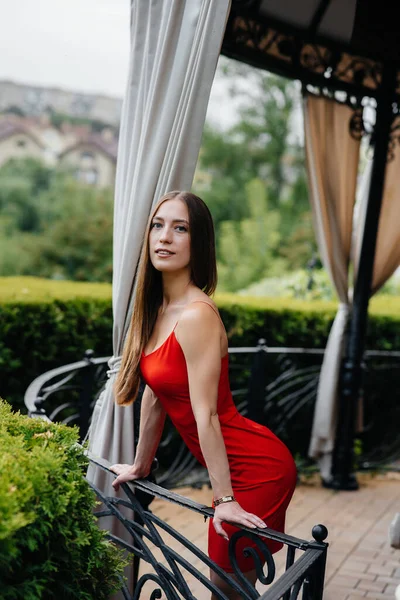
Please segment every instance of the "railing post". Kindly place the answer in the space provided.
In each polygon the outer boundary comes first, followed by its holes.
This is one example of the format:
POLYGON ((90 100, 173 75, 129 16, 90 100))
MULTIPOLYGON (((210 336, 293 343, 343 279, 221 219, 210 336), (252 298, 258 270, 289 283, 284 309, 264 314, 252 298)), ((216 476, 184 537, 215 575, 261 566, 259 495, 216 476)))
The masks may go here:
POLYGON ((266 373, 266 359, 267 349, 266 340, 262 338, 258 340, 257 351, 255 352, 250 376, 248 398, 248 417, 258 423, 262 424, 264 419, 263 415, 265 403, 266 373))
POLYGON ((81 442, 84 439, 88 430, 91 413, 91 409, 90 406, 92 398, 94 379, 94 374, 95 366, 92 360, 94 356, 94 351, 88 348, 85 352, 84 360, 87 364, 87 367, 83 369, 82 378, 82 386, 79 401, 79 418, 78 422, 80 433, 81 442))
POLYGON ((323 525, 320 524, 313 527, 312 532, 313 537, 317 543, 325 545, 325 549, 314 566, 312 576, 310 579, 310 597, 313 600, 322 600, 323 598, 325 576, 327 553, 328 544, 324 543, 324 541, 328 535, 328 529, 323 525))

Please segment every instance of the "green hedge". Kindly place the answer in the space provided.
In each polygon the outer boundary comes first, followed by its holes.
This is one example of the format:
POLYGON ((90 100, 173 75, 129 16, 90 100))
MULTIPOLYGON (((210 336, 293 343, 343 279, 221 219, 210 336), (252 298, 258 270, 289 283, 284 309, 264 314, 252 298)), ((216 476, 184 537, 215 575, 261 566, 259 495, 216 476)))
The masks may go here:
POLYGON ((23 395, 30 382, 40 374, 52 368, 82 359, 86 349, 90 348, 94 350, 97 356, 106 356, 112 353, 111 335, 112 327, 111 286, 104 284, 85 284, 52 281, 36 278, 11 278, 0 278, 0 395, 7 399, 15 407, 23 410, 23 395))
MULTIPOLYGON (((30 382, 38 375, 52 368, 82 359, 85 349, 92 348, 97 356, 111 355, 112 310, 111 309, 111 285, 52 281, 35 278, 11 278, 0 278, 0 394, 17 407, 23 409, 23 395, 30 382)), ((337 307, 335 302, 307 302, 298 300, 277 298, 267 299, 221 294, 215 297, 228 332, 231 346, 254 346, 259 338, 265 338, 269 346, 290 346, 316 348, 323 348, 337 307)), ((400 301, 397 297, 381 297, 372 300, 367 340, 368 348, 388 350, 400 348, 400 301)))
POLYGON ((105 532, 98 528, 93 512, 96 501, 94 494, 83 477, 87 464, 82 448, 76 444, 78 437, 76 428, 47 423, 43 421, 12 413, 9 405, 0 400, 0 597, 4 600, 51 600, 55 598, 77 600, 108 599, 110 594, 119 587, 118 576, 122 574, 124 563, 119 550, 105 539, 105 532))

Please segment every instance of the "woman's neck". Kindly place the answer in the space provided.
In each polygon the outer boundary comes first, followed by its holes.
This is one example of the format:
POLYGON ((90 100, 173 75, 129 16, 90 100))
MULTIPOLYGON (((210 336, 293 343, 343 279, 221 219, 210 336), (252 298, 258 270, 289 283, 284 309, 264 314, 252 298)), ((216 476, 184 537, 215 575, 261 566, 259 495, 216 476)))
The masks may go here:
POLYGON ((176 305, 185 304, 188 298, 188 296, 193 285, 190 280, 190 277, 187 271, 183 271, 178 273, 163 273, 163 311, 170 305, 176 305))

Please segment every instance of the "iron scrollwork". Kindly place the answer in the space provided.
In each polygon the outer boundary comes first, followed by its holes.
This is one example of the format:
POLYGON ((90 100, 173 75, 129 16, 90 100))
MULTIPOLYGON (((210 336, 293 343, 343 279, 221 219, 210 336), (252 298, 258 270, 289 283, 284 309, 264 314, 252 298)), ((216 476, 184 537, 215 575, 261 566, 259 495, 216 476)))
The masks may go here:
MULTIPOLYGON (((165 597, 169 600, 196 600, 188 582, 188 576, 193 577, 219 600, 227 600, 226 595, 198 568, 193 565, 193 558, 199 560, 202 565, 211 569, 245 600, 252 600, 260 597, 264 600, 277 600, 282 596, 281 591, 295 600, 302 589, 304 600, 322 598, 327 543, 323 543, 327 536, 326 528, 318 525, 313 531, 314 541, 309 542, 267 529, 252 530, 244 527, 231 537, 229 549, 234 578, 219 567, 201 550, 170 525, 141 506, 132 488, 158 497, 198 513, 207 519, 213 516, 213 509, 190 500, 143 479, 120 486, 126 497, 110 497, 88 482, 105 508, 96 514, 99 519, 112 516, 122 524, 126 532, 124 539, 109 532, 108 536, 110 540, 147 564, 145 572, 140 575, 131 593, 125 582, 121 582, 121 589, 126 600, 140 600, 145 592, 147 598, 153 599, 165 597), (262 595, 249 583, 240 569, 236 556, 236 545, 244 536, 256 542, 258 552, 249 547, 243 550, 245 556, 253 558, 258 580, 267 585, 271 585, 270 589, 262 595), (267 539, 278 541, 287 546, 288 556, 284 581, 275 580, 275 565, 273 557, 266 544, 267 539), (307 594, 307 584, 309 579, 319 594, 312 596, 307 594), (128 518, 123 512, 124 507, 134 511, 135 519, 128 518), (297 549, 304 553, 294 565, 294 554, 297 549), (145 585, 149 583, 156 587, 150 592, 145 585), (165 533, 174 543, 167 543, 164 538, 165 533), (179 542, 179 549, 172 546, 179 542), (262 567, 265 560, 267 569, 262 567)), ((89 460, 98 467, 115 476, 109 469, 109 463, 89 456, 89 460)))
MULTIPOLYGON (((240 413, 266 425, 280 437, 298 457, 297 461, 298 471, 313 469, 307 457, 311 423, 317 391, 320 367, 324 350, 297 348, 272 348, 261 342, 258 347, 244 348, 230 348, 230 378, 233 398, 240 413)), ((366 377, 368 382, 364 396, 364 428, 360 435, 362 450, 357 459, 358 468, 371 469, 399 460, 400 452, 400 441, 396 427, 399 403, 391 400, 400 387, 399 353, 367 351, 365 355, 367 368, 366 377), (392 391, 382 399, 381 393, 382 385, 392 391), (378 411, 376 406, 382 406, 383 401, 385 405, 385 411, 378 411)), ((88 428, 91 409, 106 377, 107 358, 90 358, 44 373, 32 382, 25 395, 25 403, 30 415, 68 424, 82 424, 83 432, 88 428), (88 384, 82 385, 86 377, 88 384)), ((163 487, 171 489, 180 485, 199 487, 209 483, 207 472, 190 453, 171 423, 167 423, 159 456, 160 466, 157 472, 157 480, 163 487)), ((140 400, 134 404, 139 413, 140 400)), ((135 426, 138 427, 139 418, 135 418, 135 426)))
POLYGON ((245 547, 243 550, 244 557, 252 557, 258 580, 265 585, 269 585, 274 581, 276 570, 273 556, 267 546, 262 542, 258 536, 250 532, 237 531, 232 536, 229 542, 229 553, 230 561, 234 568, 236 575, 241 583, 243 588, 247 590, 251 598, 258 598, 257 593, 241 572, 237 560, 237 553, 236 548, 237 544, 241 538, 245 537, 253 540, 263 558, 261 561, 259 554, 255 551, 253 547, 245 547), (265 569, 264 564, 266 565, 267 573, 264 572, 265 569))
MULTIPOLYGON (((349 123, 350 134, 359 141, 363 136, 369 136, 371 146, 374 146, 374 121, 368 106, 379 100, 382 81, 383 65, 381 61, 371 57, 352 54, 346 46, 327 40, 317 41, 311 31, 303 30, 282 23, 262 13, 256 3, 238 2, 233 5, 222 47, 222 53, 228 56, 281 75, 300 80, 308 92, 331 98, 337 102, 346 103, 353 111, 349 123)), ((393 124, 389 146, 388 160, 392 160, 395 146, 400 143, 399 126, 397 118, 400 95, 400 75, 399 73, 392 103, 393 124)))
POLYGON ((221 52, 229 56, 236 56, 259 67, 273 71, 281 71, 281 74, 300 80, 305 84, 318 85, 326 85, 335 90, 343 90, 358 97, 368 96, 372 97, 376 96, 382 77, 382 64, 375 59, 350 54, 345 49, 333 44, 324 44, 307 38, 307 32, 285 27, 273 19, 254 11, 241 11, 237 7, 228 24, 221 52))

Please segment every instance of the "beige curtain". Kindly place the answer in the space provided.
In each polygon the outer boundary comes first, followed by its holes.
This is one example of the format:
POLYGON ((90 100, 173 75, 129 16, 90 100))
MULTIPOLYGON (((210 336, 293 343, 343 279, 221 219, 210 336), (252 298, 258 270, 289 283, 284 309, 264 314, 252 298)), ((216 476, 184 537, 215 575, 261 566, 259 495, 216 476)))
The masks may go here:
POLYGON ((322 477, 329 481, 337 418, 337 403, 339 371, 343 353, 345 333, 351 301, 349 294, 349 268, 352 239, 353 215, 356 191, 360 144, 349 135, 349 123, 352 112, 347 106, 322 97, 306 96, 304 100, 304 118, 306 154, 312 212, 317 241, 322 261, 329 274, 340 301, 339 308, 329 336, 321 370, 309 449, 309 456, 318 459, 322 477))
MULTIPOLYGON (((165 192, 175 189, 190 189, 198 155, 209 97, 230 6, 230 0, 131 0, 131 52, 128 81, 122 110, 115 193, 113 261, 113 356, 110 361, 109 380, 94 410, 89 436, 89 450, 93 455, 106 458, 110 463, 132 463, 134 459, 133 418, 133 407, 117 407, 113 398, 113 386, 130 320, 136 270, 145 227, 152 205, 165 192)), ((100 489, 112 495, 111 481, 99 469, 89 468, 88 478, 100 489)), ((113 527, 113 532, 121 536, 121 531, 113 527)))
MULTIPOLYGON (((378 232, 374 265, 371 295, 375 294, 391 276, 400 264, 400 228, 399 224, 400 212, 400 189, 399 184, 400 162, 400 150, 397 144, 394 148, 392 159, 390 155, 386 166, 385 181, 378 232)), ((358 270, 362 236, 368 199, 369 185, 372 167, 372 159, 367 165, 364 173, 359 202, 358 215, 355 231, 355 249, 354 254, 355 272, 358 270)))

